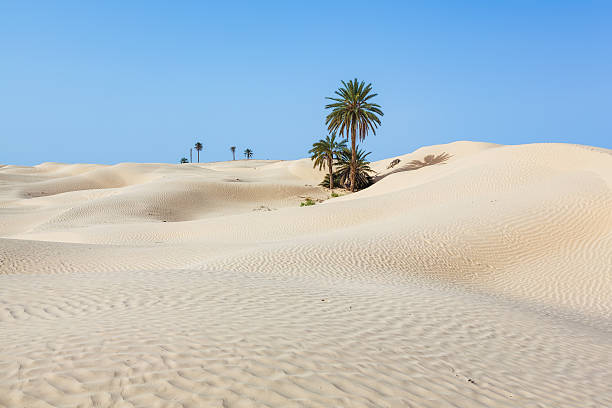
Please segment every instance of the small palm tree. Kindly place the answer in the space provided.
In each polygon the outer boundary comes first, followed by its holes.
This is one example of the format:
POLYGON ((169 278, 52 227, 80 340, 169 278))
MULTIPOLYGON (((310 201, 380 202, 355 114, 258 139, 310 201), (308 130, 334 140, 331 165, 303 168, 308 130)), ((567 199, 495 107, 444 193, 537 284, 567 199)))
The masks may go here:
POLYGON ((231 146, 230 149, 231 153, 232 151, 233 156, 233 160, 235 160, 235 156, 236 146, 231 146))
POLYGON ((202 143, 198 142, 196 143, 195 144, 195 148, 197 151, 197 160, 199 164, 199 152, 203 150, 203 146, 202 143))
MULTIPOLYGON (((334 175, 335 182, 339 185, 343 186, 347 188, 351 186, 352 151, 346 147, 340 153, 336 162, 337 169, 334 175)), ((357 152, 355 178, 355 189, 362 189, 367 187, 372 184, 372 176, 369 174, 373 172, 369 165, 371 163, 366 159, 370 152, 366 153, 363 149, 358 149, 357 152)), ((328 181, 329 175, 328 174, 320 185, 324 186, 328 185, 328 181)))
POLYGON ((312 155, 310 159, 314 161, 313 168, 318 166, 319 170, 327 168, 329 172, 328 178, 329 180, 329 188, 333 190, 334 186, 333 165, 333 160, 336 159, 343 149, 347 149, 346 140, 336 141, 336 133, 332 133, 331 138, 328 134, 325 139, 322 139, 313 144, 313 148, 308 152, 312 155))
POLYGON ((180 163, 183 164, 187 163, 189 162, 187 158, 186 157, 182 157, 180 160, 180 163))
POLYGON ((383 113, 380 106, 369 101, 378 94, 370 93, 372 89, 371 84, 365 85, 365 82, 356 80, 346 82, 342 81, 342 85, 339 89, 335 91, 336 97, 326 97, 334 102, 325 106, 326 109, 333 109, 326 117, 326 124, 330 133, 338 131, 342 137, 351 138, 351 171, 350 175, 351 187, 351 191, 355 191, 356 170, 357 162, 357 151, 356 144, 358 135, 359 141, 363 141, 371 130, 373 134, 376 134, 376 129, 381 123, 380 117, 383 113))
POLYGON ((250 149, 248 148, 243 151, 244 155, 247 159, 247 160, 252 158, 253 156, 253 151, 250 149))

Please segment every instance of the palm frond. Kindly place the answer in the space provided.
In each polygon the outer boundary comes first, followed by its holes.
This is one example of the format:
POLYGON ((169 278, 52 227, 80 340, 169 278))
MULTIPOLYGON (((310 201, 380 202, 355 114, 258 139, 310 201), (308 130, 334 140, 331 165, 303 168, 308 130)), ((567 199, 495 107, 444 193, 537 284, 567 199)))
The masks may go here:
MULTIPOLYGON (((372 152, 367 153, 363 150, 357 148, 356 160, 355 187, 357 189, 362 189, 367 187, 372 184, 372 177, 370 173, 374 171, 369 167, 370 162, 366 159, 372 152)), ((352 155, 351 149, 345 148, 340 154, 336 162, 337 169, 335 179, 338 183, 346 188, 350 188, 350 170, 352 155)))

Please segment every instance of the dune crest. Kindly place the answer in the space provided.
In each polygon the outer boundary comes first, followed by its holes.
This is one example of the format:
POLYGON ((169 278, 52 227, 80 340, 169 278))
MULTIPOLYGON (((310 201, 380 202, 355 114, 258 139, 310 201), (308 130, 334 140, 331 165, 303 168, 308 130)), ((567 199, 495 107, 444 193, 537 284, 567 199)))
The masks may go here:
POLYGON ((38 406, 183 407, 301 406, 536 407, 612 406, 609 372, 612 363, 612 150, 565 144, 500 145, 463 141, 434 146, 372 163, 377 182, 365 190, 335 198, 319 184, 325 173, 312 168, 312 161, 246 160, 182 165, 125 163, 114 165, 44 163, 33 167, 0 165, 0 407, 38 406), (299 207, 307 197, 319 201, 315 206, 299 207), (426 156, 444 158, 432 165, 426 156))

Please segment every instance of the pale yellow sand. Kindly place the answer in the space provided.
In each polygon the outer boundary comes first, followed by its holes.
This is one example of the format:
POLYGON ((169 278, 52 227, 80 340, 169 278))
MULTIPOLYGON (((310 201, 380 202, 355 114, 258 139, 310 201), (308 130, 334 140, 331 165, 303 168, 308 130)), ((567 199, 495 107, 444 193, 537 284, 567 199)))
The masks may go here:
POLYGON ((612 151, 557 143, 509 146, 457 141, 452 144, 426 147, 404 156, 394 169, 385 169, 392 158, 372 164, 381 180, 365 191, 329 199, 329 192, 317 186, 323 175, 311 168, 311 161, 243 161, 180 165, 127 163, 114 166, 46 163, 35 167, 0 166, 0 407, 481 407, 611 407, 612 399, 612 151), (407 171, 396 171, 409 161, 444 152, 453 156, 445 163, 407 171), (327 200, 312 207, 298 207, 305 197, 327 200))

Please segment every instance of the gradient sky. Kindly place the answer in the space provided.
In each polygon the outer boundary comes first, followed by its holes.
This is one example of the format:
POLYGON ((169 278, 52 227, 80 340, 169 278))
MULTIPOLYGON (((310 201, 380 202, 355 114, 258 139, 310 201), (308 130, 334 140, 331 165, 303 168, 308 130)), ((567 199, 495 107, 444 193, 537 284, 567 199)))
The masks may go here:
POLYGON ((565 142, 612 147, 612 3, 608 1, 451 1, 395 2, 323 1, 235 2, 173 1, 0 1, 0 163, 31 165, 46 161, 114 163, 121 162, 177 162, 197 140, 205 144, 201 161, 230 160, 229 146, 250 147, 260 159, 292 159, 305 157, 314 140, 324 137, 325 97, 331 95, 341 81, 356 77, 372 83, 385 113, 381 130, 364 144, 374 160, 406 153, 421 146, 466 139, 511 144, 538 142, 565 142))

